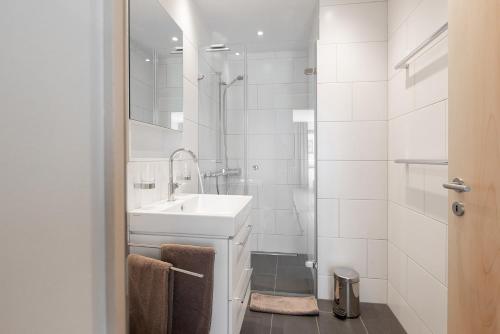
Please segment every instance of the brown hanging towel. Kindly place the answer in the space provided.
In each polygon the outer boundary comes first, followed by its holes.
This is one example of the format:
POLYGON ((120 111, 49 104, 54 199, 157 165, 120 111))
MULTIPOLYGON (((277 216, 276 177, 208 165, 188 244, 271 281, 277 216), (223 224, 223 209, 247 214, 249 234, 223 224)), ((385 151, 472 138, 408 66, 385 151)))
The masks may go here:
POLYGON ((173 271, 169 269, 173 264, 131 253, 128 257, 128 283, 129 305, 129 320, 130 334, 170 334, 172 303, 173 271))
POLYGON ((194 277, 180 273, 176 273, 176 281, 174 286, 173 301, 172 334, 209 334, 210 330, 212 313, 213 287, 215 252, 214 247, 204 247, 187 245, 169 244, 161 245, 161 259, 172 264, 173 266, 203 274, 203 278, 194 277))

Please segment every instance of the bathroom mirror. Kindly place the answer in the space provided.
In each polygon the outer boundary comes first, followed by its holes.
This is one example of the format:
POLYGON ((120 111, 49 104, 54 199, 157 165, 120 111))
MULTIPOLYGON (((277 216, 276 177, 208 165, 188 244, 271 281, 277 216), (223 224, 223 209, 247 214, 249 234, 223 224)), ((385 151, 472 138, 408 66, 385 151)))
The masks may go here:
POLYGON ((130 119, 176 130, 183 131, 183 36, 182 31, 157 0, 129 0, 129 61, 130 119))

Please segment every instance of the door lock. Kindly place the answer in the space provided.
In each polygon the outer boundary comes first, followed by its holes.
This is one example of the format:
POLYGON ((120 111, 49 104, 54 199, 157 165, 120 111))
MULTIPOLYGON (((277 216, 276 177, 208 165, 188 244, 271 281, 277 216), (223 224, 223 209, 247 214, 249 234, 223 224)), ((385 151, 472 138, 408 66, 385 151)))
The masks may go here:
POLYGON ((465 207, 463 203, 462 202, 454 201, 452 204, 452 210, 454 214, 454 215, 459 216, 463 216, 465 213, 465 207))

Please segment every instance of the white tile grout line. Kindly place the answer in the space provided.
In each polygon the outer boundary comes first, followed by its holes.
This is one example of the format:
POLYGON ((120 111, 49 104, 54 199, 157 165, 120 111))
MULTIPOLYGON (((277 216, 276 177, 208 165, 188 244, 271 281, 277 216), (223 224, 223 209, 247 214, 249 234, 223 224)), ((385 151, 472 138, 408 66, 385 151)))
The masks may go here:
POLYGON ((270 328, 269 333, 270 334, 272 333, 273 320, 274 314, 271 314, 270 328))
POLYGON ((320 315, 316 316, 315 321, 316 321, 316 325, 318 334, 322 334, 320 332, 318 320, 319 316, 320 315))

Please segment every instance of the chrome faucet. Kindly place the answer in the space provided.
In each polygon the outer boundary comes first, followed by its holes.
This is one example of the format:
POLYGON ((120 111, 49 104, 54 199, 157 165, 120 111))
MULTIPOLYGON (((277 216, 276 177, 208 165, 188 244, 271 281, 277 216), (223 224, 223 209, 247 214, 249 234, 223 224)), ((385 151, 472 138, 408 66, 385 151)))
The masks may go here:
POLYGON ((179 186, 179 184, 174 182, 173 171, 173 164, 174 160, 178 154, 178 153, 185 152, 189 154, 191 156, 194 163, 198 163, 198 160, 195 154, 190 150, 182 148, 176 150, 170 155, 169 160, 169 174, 168 195, 168 201, 175 201, 175 191, 179 186))

